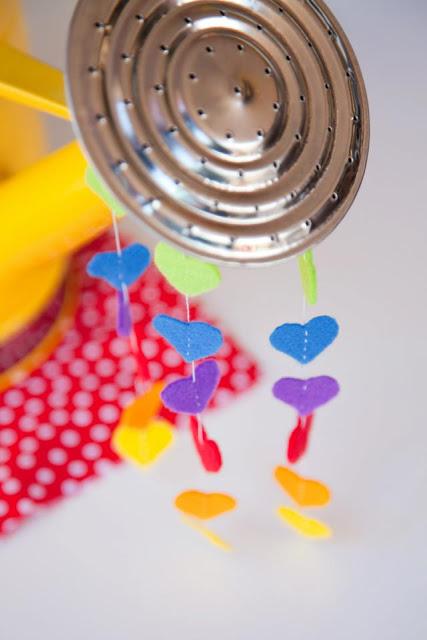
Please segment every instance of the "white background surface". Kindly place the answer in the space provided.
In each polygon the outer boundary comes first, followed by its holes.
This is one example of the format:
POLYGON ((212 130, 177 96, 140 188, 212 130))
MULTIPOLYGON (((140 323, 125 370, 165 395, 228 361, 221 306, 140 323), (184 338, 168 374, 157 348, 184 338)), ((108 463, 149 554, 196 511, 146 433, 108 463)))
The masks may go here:
MULTIPOLYGON (((342 396, 318 413, 311 449, 300 470, 331 484, 335 500, 320 516, 335 528, 335 540, 318 544, 299 539, 274 516, 275 508, 288 502, 271 477, 274 466, 282 461, 285 437, 292 425, 294 415, 270 396, 269 387, 280 375, 300 374, 300 368, 268 347, 268 334, 278 323, 300 320, 302 302, 295 262, 269 269, 224 272, 224 285, 205 301, 259 358, 264 370, 263 382, 255 391, 208 419, 208 429, 222 443, 226 466, 219 478, 207 478, 199 469, 186 434, 152 472, 145 474, 123 465, 104 479, 88 485, 81 496, 67 500, 30 523, 0 546, 0 637, 4 640, 57 640, 215 639, 250 640, 279 637, 291 640, 420 640, 426 636, 427 541, 427 426, 425 418, 426 322, 425 252, 427 221, 425 201, 427 117, 426 60, 427 5, 424 0, 331 0, 331 5, 353 42, 365 75, 371 105, 372 145, 366 180, 351 213, 339 229, 316 252, 320 283, 319 313, 335 315, 343 326, 339 341, 310 367, 310 375, 331 374, 342 383, 342 396), (192 487, 230 491, 240 499, 239 509, 213 526, 236 547, 233 554, 221 553, 181 523, 171 504, 176 492, 192 487)), ((73 4, 72 0, 27 0, 35 53, 56 65, 63 59, 65 33, 73 4)))

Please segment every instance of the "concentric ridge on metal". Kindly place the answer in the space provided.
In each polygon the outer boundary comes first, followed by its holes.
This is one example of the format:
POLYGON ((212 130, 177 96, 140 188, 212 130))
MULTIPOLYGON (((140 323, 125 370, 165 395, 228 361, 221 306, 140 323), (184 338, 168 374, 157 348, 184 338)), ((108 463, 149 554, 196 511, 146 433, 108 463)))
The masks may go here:
POLYGON ((132 213, 167 240, 202 257, 223 262, 253 264, 270 263, 298 253, 327 236, 342 219, 355 198, 365 170, 369 138, 369 117, 365 90, 358 63, 344 33, 323 1, 317 0, 79 0, 72 22, 68 47, 68 93, 77 131, 90 160, 114 193, 132 213))

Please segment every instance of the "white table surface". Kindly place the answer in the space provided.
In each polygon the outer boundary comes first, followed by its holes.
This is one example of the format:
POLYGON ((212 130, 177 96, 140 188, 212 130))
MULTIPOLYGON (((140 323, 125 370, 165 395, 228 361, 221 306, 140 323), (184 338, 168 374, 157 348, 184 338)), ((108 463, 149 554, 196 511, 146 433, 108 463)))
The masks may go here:
MULTIPOLYGON (((427 110, 426 43, 427 6, 424 0, 331 0, 331 4, 354 44, 366 78, 372 114, 372 144, 366 180, 349 217, 316 252, 320 282, 319 312, 337 316, 342 326, 341 339, 310 368, 311 375, 327 373, 339 378, 343 394, 318 414, 311 449, 300 470, 331 484, 335 500, 321 515, 336 531, 332 542, 308 542, 297 537, 276 518, 274 509, 286 500, 272 478, 272 468, 282 460, 284 437, 292 426, 293 414, 272 398, 268 390, 280 375, 298 373, 300 369, 268 346, 268 334, 279 323, 301 319, 301 298, 295 262, 260 270, 224 270, 224 284, 205 301, 257 356, 265 372, 259 388, 208 420, 211 433, 221 441, 227 465, 219 477, 207 478, 200 470, 185 434, 172 452, 147 474, 125 465, 86 487, 80 496, 63 501, 0 544, 0 637, 4 640, 134 640, 138 639, 241 640, 281 637, 293 640, 420 640, 426 636, 427 538, 427 425, 425 417, 427 312, 425 278, 427 215, 425 202, 427 110), (230 491, 240 499, 239 509, 213 527, 236 547, 233 554, 221 553, 181 523, 170 503, 177 492, 192 487, 230 491)), ((33 51, 55 64, 63 59, 64 39, 73 4, 72 0, 26 0, 33 37, 33 51)), ((64 125, 54 127, 55 140, 66 137, 64 125)))

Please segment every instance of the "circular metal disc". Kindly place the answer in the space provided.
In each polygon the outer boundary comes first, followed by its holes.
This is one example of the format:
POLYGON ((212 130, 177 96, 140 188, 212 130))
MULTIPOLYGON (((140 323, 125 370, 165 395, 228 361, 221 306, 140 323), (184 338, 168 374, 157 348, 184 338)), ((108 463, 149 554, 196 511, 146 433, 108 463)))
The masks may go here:
POLYGON ((369 119, 366 93, 357 60, 339 24, 322 0, 79 0, 72 22, 68 47, 68 93, 78 133, 89 158, 117 198, 142 221, 172 243, 210 260, 251 264, 269 263, 300 252, 328 235, 342 219, 356 196, 366 165, 369 137, 369 119))

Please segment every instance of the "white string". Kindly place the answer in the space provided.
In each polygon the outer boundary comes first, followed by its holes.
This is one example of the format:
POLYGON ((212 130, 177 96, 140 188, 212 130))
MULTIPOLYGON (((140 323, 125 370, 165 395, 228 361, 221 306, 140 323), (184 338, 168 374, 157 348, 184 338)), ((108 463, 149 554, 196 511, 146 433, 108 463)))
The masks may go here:
MULTIPOLYGON (((191 319, 190 307, 190 303, 189 296, 185 295, 187 322, 189 323, 191 319)), ((191 364, 192 370, 192 378, 193 384, 196 380, 196 373, 195 368, 196 362, 192 360, 191 364)))

